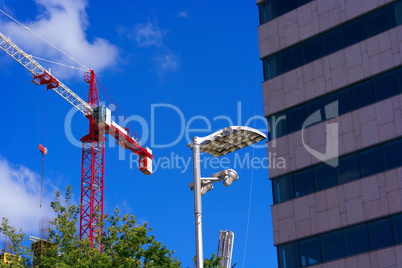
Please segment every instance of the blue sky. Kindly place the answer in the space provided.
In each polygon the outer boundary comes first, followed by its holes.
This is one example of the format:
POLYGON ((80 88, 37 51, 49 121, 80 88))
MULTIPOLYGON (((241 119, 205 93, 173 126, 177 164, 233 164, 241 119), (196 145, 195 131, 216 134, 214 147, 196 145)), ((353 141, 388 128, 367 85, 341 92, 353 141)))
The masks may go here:
MULTIPOLYGON (((258 9, 253 1, 115 1, 51 0, 22 1, 0 0, 0 8, 8 13, 87 67, 95 70, 103 86, 112 97, 146 145, 152 149, 155 156, 155 174, 144 176, 135 166, 136 158, 110 141, 106 152, 105 205, 106 212, 111 212, 117 206, 122 213, 134 214, 139 222, 148 222, 156 238, 173 251, 185 267, 192 267, 192 259, 195 254, 193 200, 193 194, 187 186, 192 180, 191 151, 187 144, 192 136, 204 136, 228 125, 246 125, 257 128, 266 133, 261 92, 262 70, 259 58, 257 28, 258 24, 258 9)), ((9 217, 11 222, 33 235, 37 235, 39 218, 52 215, 47 207, 39 208, 40 154, 37 145, 42 142, 49 150, 45 160, 45 185, 44 202, 50 202, 56 189, 63 191, 67 185, 73 186, 75 201, 79 200, 81 149, 77 140, 88 132, 87 119, 76 113, 68 103, 54 92, 31 83, 31 74, 2 51, 0 57, 0 71, 3 110, 0 153, 0 216, 9 217)), ((203 154, 202 176, 206 177, 224 168, 235 168, 241 178, 229 187, 218 185, 203 197, 203 219, 204 253, 206 257, 217 251, 219 230, 232 230, 235 234, 233 264, 238 263, 237 267, 276 267, 276 253, 273 243, 270 207, 272 203, 271 186, 268 178, 265 142, 260 142, 258 146, 246 148, 219 159, 203 154)), ((0 15, 0 30, 28 53, 38 57, 70 65, 74 63, 5 16, 0 15)), ((62 67, 37 60, 82 98, 87 99, 87 84, 82 80, 83 72, 62 67)))

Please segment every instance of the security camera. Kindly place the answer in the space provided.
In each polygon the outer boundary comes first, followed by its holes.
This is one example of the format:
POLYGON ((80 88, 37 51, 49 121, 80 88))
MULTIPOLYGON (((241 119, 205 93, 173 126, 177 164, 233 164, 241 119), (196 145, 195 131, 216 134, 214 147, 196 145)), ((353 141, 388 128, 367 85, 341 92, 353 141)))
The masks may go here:
POLYGON ((221 179, 219 180, 223 180, 223 183, 226 187, 231 185, 234 181, 238 179, 239 177, 236 171, 232 169, 225 169, 225 170, 212 174, 211 177, 221 179))
MULTIPOLYGON (((203 195, 214 188, 213 183, 212 181, 208 180, 205 180, 201 181, 201 195, 203 195)), ((191 191, 194 191, 194 184, 192 181, 190 184, 189 182, 189 187, 191 191)))

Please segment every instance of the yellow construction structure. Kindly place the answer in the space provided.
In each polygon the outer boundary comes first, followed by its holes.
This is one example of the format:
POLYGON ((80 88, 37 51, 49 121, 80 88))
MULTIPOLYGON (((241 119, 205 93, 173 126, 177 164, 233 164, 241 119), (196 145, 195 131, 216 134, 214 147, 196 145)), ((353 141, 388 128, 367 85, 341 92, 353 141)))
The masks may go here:
POLYGON ((33 259, 33 266, 36 267, 39 265, 41 257, 41 255, 47 251, 50 248, 56 245, 44 239, 31 236, 30 235, 30 240, 34 242, 31 245, 31 251, 32 251, 34 256, 33 259))
POLYGON ((0 256, 0 262, 11 265, 16 263, 19 262, 20 262, 20 257, 12 254, 6 253, 1 253, 0 256))

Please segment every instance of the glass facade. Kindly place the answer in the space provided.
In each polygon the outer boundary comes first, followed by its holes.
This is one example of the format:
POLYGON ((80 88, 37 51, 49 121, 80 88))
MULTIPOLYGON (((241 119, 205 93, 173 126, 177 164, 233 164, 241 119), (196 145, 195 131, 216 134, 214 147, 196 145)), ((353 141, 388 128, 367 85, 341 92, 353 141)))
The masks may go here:
POLYGON ((339 158, 339 163, 337 167, 333 167, 323 163, 316 165, 278 177, 272 179, 274 203, 280 203, 324 189, 352 181, 381 172, 394 168, 402 166, 402 159, 401 155, 402 145, 402 137, 394 140, 352 153, 339 158))
POLYGON ((292 268, 303 267, 315 264, 333 260, 366 252, 402 243, 401 237, 402 231, 402 213, 358 224, 341 229, 292 242, 281 245, 277 248, 279 264, 279 268, 292 268))
MULTIPOLYGON (((365 15, 365 16, 358 18, 329 31, 318 35, 310 39, 293 46, 285 49, 268 57, 263 60, 264 80, 268 80, 277 76, 335 52, 357 43, 398 26, 402 23, 401 15, 402 13, 402 0, 399 0, 380 9, 365 15)), ((288 2, 283 0, 277 2, 288 2)), ((289 2, 298 2, 293 0, 289 2)), ((273 14, 271 11, 269 14, 273 14)))

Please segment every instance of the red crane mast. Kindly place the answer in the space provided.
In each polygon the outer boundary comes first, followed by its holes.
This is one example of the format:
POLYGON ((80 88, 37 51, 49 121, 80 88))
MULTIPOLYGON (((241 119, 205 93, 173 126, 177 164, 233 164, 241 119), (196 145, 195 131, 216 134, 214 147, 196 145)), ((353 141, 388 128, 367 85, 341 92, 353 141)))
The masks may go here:
POLYGON ((88 237, 92 247, 96 245, 96 235, 102 232, 102 224, 104 213, 104 187, 105 155, 105 134, 108 134, 117 140, 117 144, 123 148, 128 149, 139 156, 139 167, 140 171, 147 175, 152 174, 152 161, 153 157, 152 152, 149 148, 141 146, 137 138, 131 136, 127 130, 112 120, 111 112, 106 106, 100 106, 100 100, 94 71, 90 70, 85 76, 84 80, 89 83, 88 101, 87 102, 82 99, 49 72, 29 55, 22 50, 7 37, 0 33, 0 48, 33 74, 35 84, 46 85, 47 90, 52 89, 82 113, 89 119, 89 133, 82 138, 81 192, 80 223, 80 239, 88 237))
MULTIPOLYGON (((102 224, 104 213, 104 181, 105 137, 99 132, 99 128, 95 123, 92 115, 88 116, 89 122, 89 133, 82 138, 82 153, 81 176, 81 202, 80 215, 80 238, 87 237, 89 238, 91 245, 94 245, 97 232, 102 231, 102 224)), ((91 107, 95 108, 100 106, 100 100, 94 72, 91 71, 85 75, 85 81, 89 83, 88 102, 91 107)))

